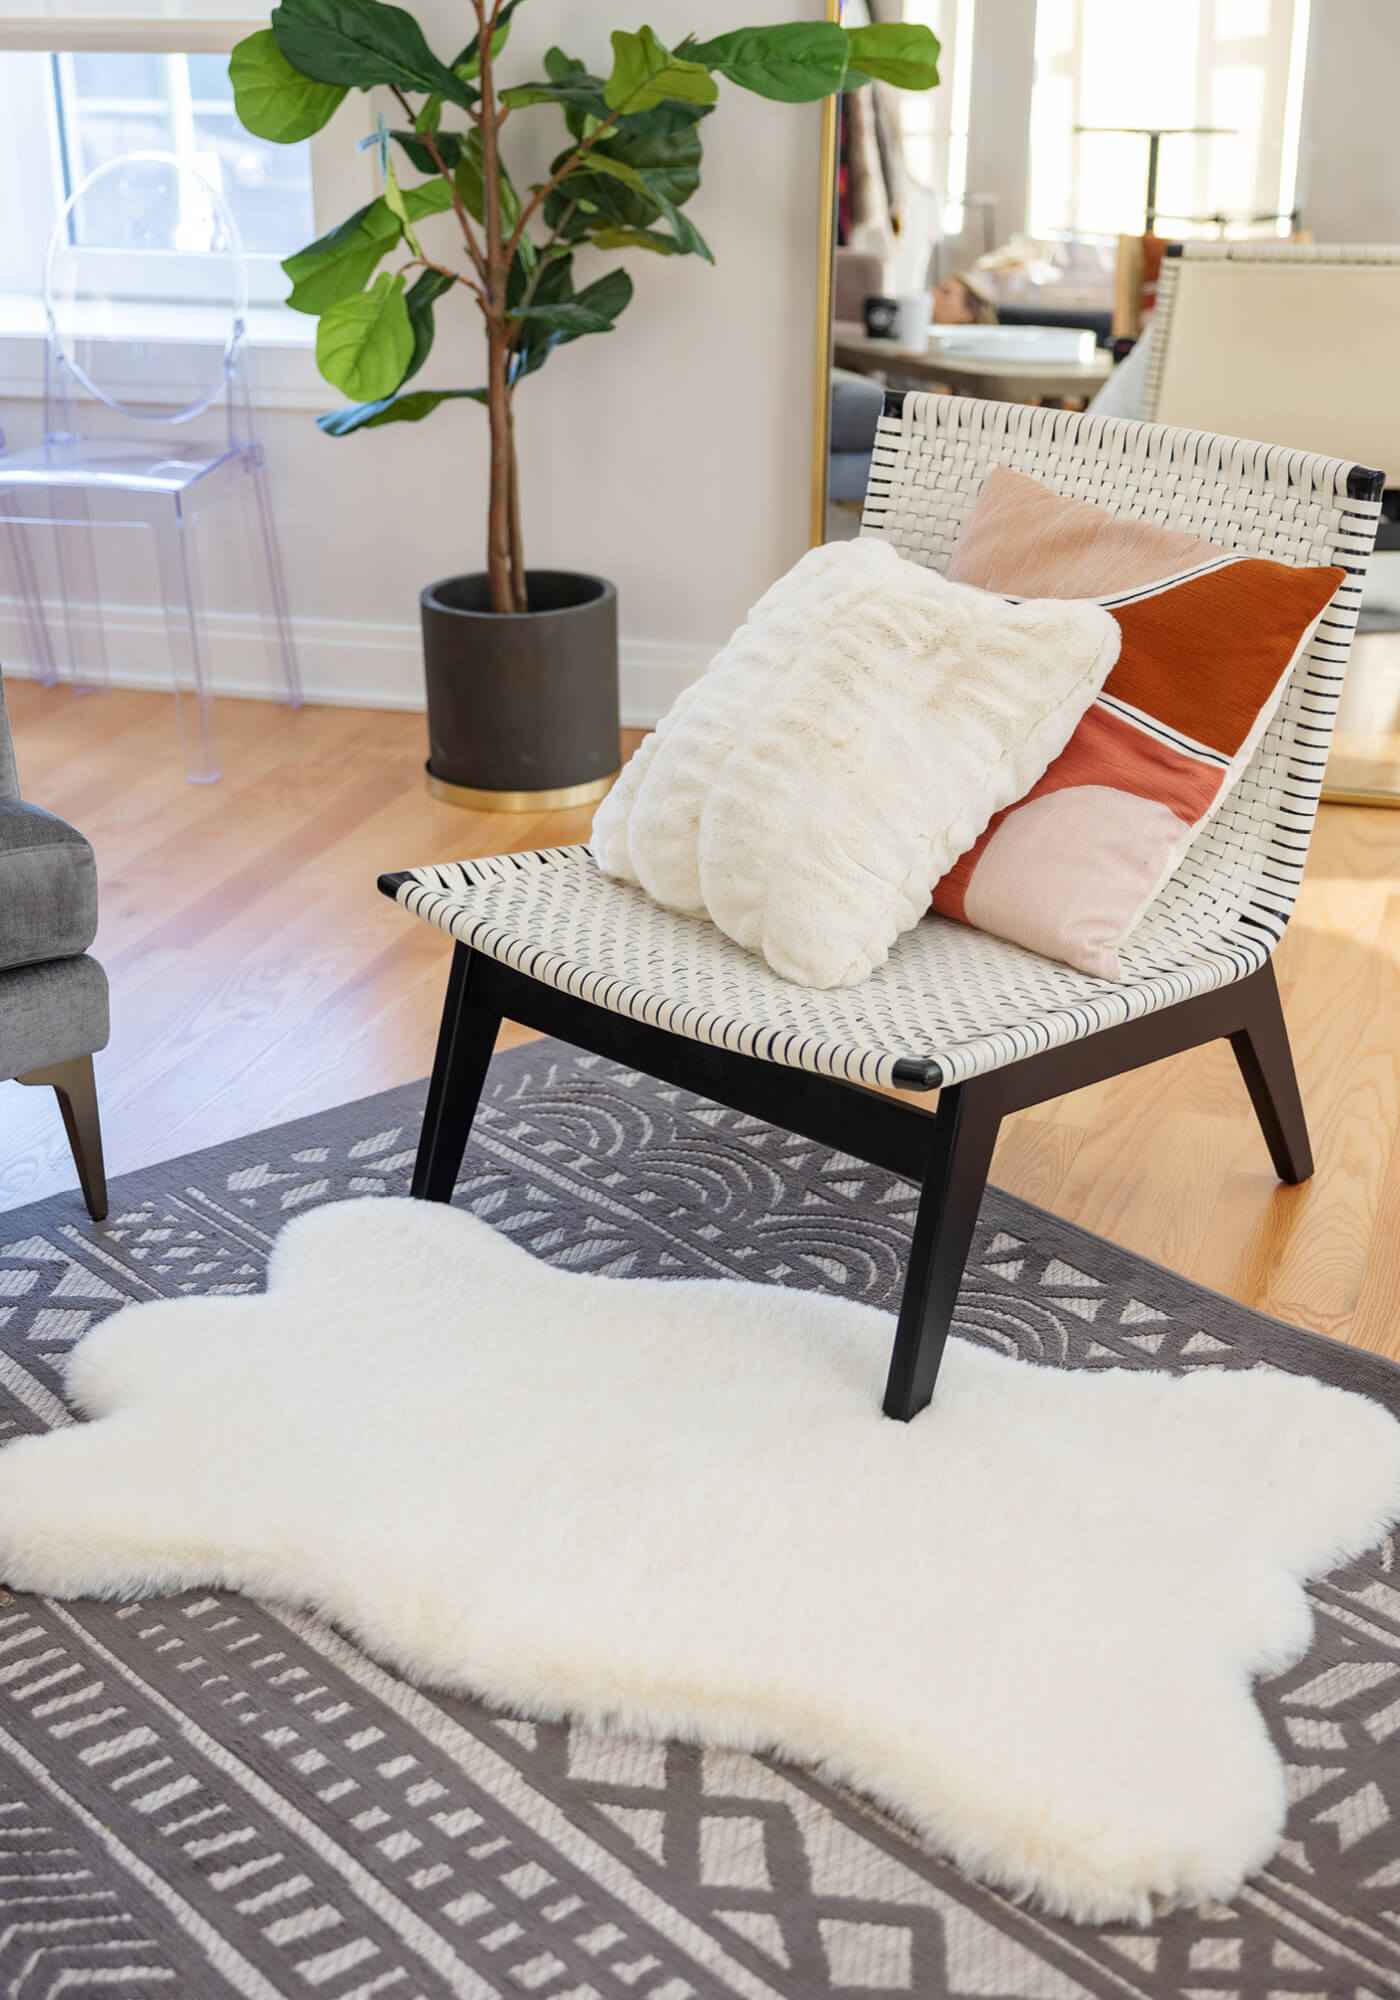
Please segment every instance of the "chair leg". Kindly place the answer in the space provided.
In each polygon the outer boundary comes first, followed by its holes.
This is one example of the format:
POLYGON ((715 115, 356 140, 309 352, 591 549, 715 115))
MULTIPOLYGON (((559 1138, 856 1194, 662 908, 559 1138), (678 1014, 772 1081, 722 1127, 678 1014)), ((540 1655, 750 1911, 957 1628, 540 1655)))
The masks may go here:
POLYGON ((883 1406, 885 1415, 906 1422, 927 1405, 932 1396, 990 1166, 1001 1117, 984 1083, 977 1081, 947 1087, 940 1093, 930 1162, 922 1188, 883 1406))
POLYGON ((91 517, 86 493, 81 488, 51 488, 49 498, 56 566, 67 640, 69 669, 74 695, 100 692, 110 684, 101 601, 98 585, 91 517))
POLYGON ((1273 967, 1270 961, 1249 983, 1251 990, 1246 1024, 1229 1038, 1280 1180, 1290 1184, 1302 1183, 1312 1175, 1314 1168, 1307 1126, 1273 967))
POLYGON ((104 1220, 109 1210, 97 1095, 91 1055, 45 1066, 15 1079, 28 1086, 51 1086, 56 1094, 87 1209, 93 1220, 104 1220))
POLYGON ((264 593, 272 612, 285 691, 276 697, 295 710, 303 704, 303 694, 276 528, 261 447, 250 447, 245 462, 252 486, 264 580, 264 593))
POLYGON ((466 945, 456 943, 411 1189, 414 1198, 450 1203, 502 1017, 473 1003, 470 993, 475 955, 466 945))
POLYGON ((30 663, 44 687, 54 686, 59 678, 46 614, 28 536, 29 521, 21 515, 14 490, 0 491, 0 518, 3 522, 11 569, 25 627, 30 663))
POLYGON ((196 785, 216 782, 221 775, 214 740, 211 692, 208 683, 208 663, 192 521, 177 495, 168 510, 160 509, 152 520, 176 703, 176 712, 187 781, 196 785))

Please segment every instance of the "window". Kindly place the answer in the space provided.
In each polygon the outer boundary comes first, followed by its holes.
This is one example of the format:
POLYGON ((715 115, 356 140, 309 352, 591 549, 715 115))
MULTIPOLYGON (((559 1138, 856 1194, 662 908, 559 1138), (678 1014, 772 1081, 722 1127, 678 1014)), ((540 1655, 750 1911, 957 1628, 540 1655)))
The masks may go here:
MULTIPOLYGON (((886 104, 898 124, 902 165, 915 193, 936 205, 928 219, 928 233, 935 237, 956 236, 963 231, 973 47, 977 0, 902 0, 900 18, 929 27, 940 41, 940 87, 927 93, 890 92, 886 104)), ((847 26, 867 25, 873 16, 868 0, 844 0, 841 17, 847 26)), ((910 283, 922 283, 922 273, 911 277, 910 283)), ((890 16, 876 8, 882 21, 890 16)))
POLYGON ((1136 133, 1078 128, 1224 127, 1213 135, 1185 133, 1162 137, 1157 197, 1158 232, 1176 237, 1250 233, 1287 236, 1294 195, 1309 0, 1159 0, 1151 7, 1124 5, 1121 0, 1038 0, 1032 103, 1030 229, 1034 235, 1138 233, 1144 228, 1149 139, 1136 133))
POLYGON ((210 54, 104 53, 81 51, 52 56, 52 72, 66 197, 90 172, 123 153, 139 150, 165 151, 189 161, 223 196, 235 216, 246 252, 280 259, 314 235, 309 150, 305 144, 281 147, 253 138, 236 121, 225 56, 210 54))
MULTIPOLYGON (((44 248, 60 207, 93 170, 132 150, 171 153, 186 161, 220 192, 235 218, 248 256, 249 302, 266 305, 284 299, 288 286, 279 260, 315 235, 310 145, 276 146, 248 136, 235 117, 225 54, 84 50, 0 52, 0 107, 22 153, 25 171, 9 184, 25 189, 14 223, 0 238, 0 290, 33 296, 41 291, 44 248)), ((119 288, 134 299, 164 296, 148 259, 133 258, 127 282, 119 288)), ((85 210, 81 224, 91 241, 102 240, 101 210, 85 210)))
POLYGON ((940 87, 932 92, 902 94, 897 101, 906 170, 917 186, 940 195, 942 202, 941 232, 954 237, 963 231, 973 43, 977 0, 904 0, 903 19, 928 25, 940 39, 940 87))

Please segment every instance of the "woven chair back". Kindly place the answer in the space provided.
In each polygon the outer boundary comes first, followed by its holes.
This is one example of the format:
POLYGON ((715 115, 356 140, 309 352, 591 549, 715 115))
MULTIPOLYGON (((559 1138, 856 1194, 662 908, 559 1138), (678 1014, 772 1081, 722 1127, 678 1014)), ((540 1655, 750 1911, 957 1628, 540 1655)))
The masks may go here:
MULTIPOLYGON (((1141 422, 940 395, 891 395, 878 431, 862 531, 884 535, 902 555, 941 571, 991 468, 1006 466, 1060 493, 1239 551, 1297 565, 1341 565, 1349 574, 1291 675, 1287 692, 1244 775, 1191 848, 1134 939, 1147 956, 1179 960, 1196 939, 1218 950, 1233 939, 1250 965, 1262 961, 1279 939, 1295 902, 1315 815, 1366 567, 1380 513, 1380 475, 1340 460, 1239 439, 1141 422)), ((1228 639, 1223 636, 1220 672, 1229 673, 1228 639)))

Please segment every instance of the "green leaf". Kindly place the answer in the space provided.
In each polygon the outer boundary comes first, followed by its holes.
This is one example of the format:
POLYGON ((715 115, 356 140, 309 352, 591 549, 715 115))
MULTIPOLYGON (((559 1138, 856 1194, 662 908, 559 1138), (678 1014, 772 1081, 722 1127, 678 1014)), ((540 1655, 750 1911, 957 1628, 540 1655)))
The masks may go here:
POLYGON ((614 54, 614 67, 603 89, 607 108, 639 113, 672 98, 704 104, 714 103, 718 93, 712 77, 701 64, 672 55, 647 25, 635 33, 615 29, 611 37, 614 54))
POLYGON ((611 330, 612 321, 574 301, 565 301, 555 306, 543 307, 533 305, 518 317, 522 323, 538 324, 574 337, 611 330))
MULTIPOLYGON (((437 173, 438 169, 424 137, 414 132, 393 128, 389 136, 396 141, 415 168, 425 174, 437 173)), ((432 135, 444 164, 450 172, 460 158, 467 135, 438 129, 432 135)))
POLYGON ((568 176, 557 192, 576 201, 585 187, 605 216, 623 228, 644 227, 657 214, 670 225, 677 254, 697 254, 713 264, 713 256, 697 228, 679 209, 668 193, 666 171, 644 172, 596 152, 586 155, 577 172, 568 176), (629 193, 619 202, 600 181, 620 181, 629 193), (625 204, 632 195, 642 197, 641 211, 625 204))
POLYGON ((601 83, 595 78, 581 74, 556 81, 534 82, 508 88, 500 93, 501 102, 511 109, 522 108, 541 103, 557 103, 568 113, 575 112, 581 115, 606 116, 608 108, 601 83))
POLYGON ((434 93, 427 98, 414 119, 413 129, 416 134, 436 133, 441 115, 443 101, 441 95, 434 93))
MULTIPOLYGON (((553 348, 566 338, 564 334, 547 326, 541 321, 518 320, 511 335, 512 345, 508 356, 509 380, 512 385, 543 366, 553 348)), ((543 308, 573 298, 572 253, 566 251, 545 262, 534 281, 532 304, 543 308)))
POLYGON ((271 29, 263 29, 241 40, 230 54, 229 69, 236 114, 247 132, 280 145, 304 140, 323 128, 347 94, 344 87, 317 81, 296 70, 281 53, 271 29))
POLYGON ((557 46, 546 51, 545 68, 552 83, 569 91, 568 100, 562 102, 566 124, 573 138, 579 142, 608 117, 603 81, 590 73, 585 62, 569 56, 557 46))
POLYGON ((521 321, 538 323, 571 339, 611 330, 616 318, 630 301, 633 290, 631 278, 624 270, 618 270, 607 274, 571 298, 552 303, 535 299, 519 317, 521 321))
POLYGON ((696 254, 712 264, 715 260, 707 243, 691 220, 666 197, 659 184, 659 178, 644 174, 643 179, 664 220, 669 224, 674 237, 678 254, 696 254))
MULTIPOLYGON (((484 224, 485 210, 484 171, 480 127, 474 127, 465 138, 453 177, 458 192, 468 212, 478 224, 484 224)), ((502 165, 501 172, 501 189, 503 217, 513 204, 518 220, 519 204, 502 165)))
POLYGON ((455 279, 448 273, 431 269, 422 272, 405 294, 405 304, 413 334, 413 348, 403 379, 407 381, 420 370, 432 348, 435 330, 433 307, 438 299, 455 289, 455 279))
POLYGON ((621 132, 610 131, 590 152, 590 159, 604 157, 624 163, 646 175, 648 188, 657 187, 677 207, 686 202, 699 186, 703 146, 694 122, 687 120, 668 132, 634 128, 644 121, 626 121, 621 132))
POLYGON ((459 105, 474 102, 477 94, 432 54, 413 15, 382 0, 285 0, 272 12, 271 23, 279 50, 294 69, 323 83, 367 88, 378 83, 441 96, 459 105))
POLYGON ((579 59, 570 57, 555 44, 546 52, 544 60, 546 72, 551 80, 556 83, 587 73, 585 64, 579 59))
POLYGON ((597 248, 608 250, 631 248, 642 248, 667 256, 677 254, 678 247, 674 239, 659 231, 616 227, 607 227, 591 233, 591 240, 597 248))
MULTIPOLYGON (((458 75, 466 79, 476 78, 480 72, 480 34, 474 35, 450 66, 458 75)), ((523 0, 504 0, 491 41, 491 53, 493 64, 507 44, 511 17, 523 0)))
POLYGON ((633 297, 633 281, 626 271, 620 268, 602 276, 575 294, 575 304, 602 318, 609 329, 633 297))
POLYGON ((771 99, 789 102, 807 102, 830 96, 841 89, 848 55, 848 34, 838 24, 822 22, 798 22, 735 30, 703 44, 684 44, 683 55, 750 91, 771 99))
POLYGON ((385 157, 383 161, 383 167, 385 183, 384 198, 386 205, 401 224, 403 235, 415 257, 422 257, 423 253, 412 227, 412 221, 404 194, 399 185, 392 161, 385 157))
POLYGON ((400 241, 403 226, 381 197, 352 214, 341 225, 281 262, 294 287, 287 302, 296 311, 319 315, 344 297, 360 293, 383 256, 400 241))
POLYGON ((404 379, 416 343, 404 296, 405 279, 401 273, 380 272, 369 291, 339 300, 322 314, 317 332, 316 359, 321 374, 344 394, 360 402, 390 396, 404 379))
POLYGON ((417 222, 432 214, 444 212, 452 207, 451 191, 444 179, 440 176, 435 179, 414 185, 401 191, 410 221, 417 222))
MULTIPOLYGON (((506 300, 508 314, 514 315, 528 289, 532 296, 538 291, 541 280, 536 281, 533 276, 537 264, 543 262, 547 267, 550 262, 570 256, 570 252, 563 243, 552 243, 539 252, 532 241, 527 260, 517 254, 508 273, 506 300)), ((522 246, 526 239, 522 237, 522 246)))
POLYGON ((932 30, 923 25, 904 23, 883 23, 848 30, 850 64, 865 77, 880 80, 899 89, 922 91, 935 87, 939 82, 938 63, 940 45, 932 30))
POLYGON ((693 103, 670 99, 648 111, 620 115, 607 136, 609 141, 619 135, 641 134, 660 135, 679 133, 692 128, 702 120, 712 115, 715 105, 693 103))
POLYGON ((316 420, 319 428, 328 435, 340 437, 361 429, 378 427, 387 423, 421 421, 447 400, 468 399, 484 405, 489 400, 486 389, 451 390, 421 390, 353 404, 345 408, 319 416, 316 420))
POLYGON ((637 169, 621 159, 614 158, 604 152, 601 146, 590 151, 581 162, 579 175, 602 174, 619 180, 644 194, 649 192, 646 180, 637 169))

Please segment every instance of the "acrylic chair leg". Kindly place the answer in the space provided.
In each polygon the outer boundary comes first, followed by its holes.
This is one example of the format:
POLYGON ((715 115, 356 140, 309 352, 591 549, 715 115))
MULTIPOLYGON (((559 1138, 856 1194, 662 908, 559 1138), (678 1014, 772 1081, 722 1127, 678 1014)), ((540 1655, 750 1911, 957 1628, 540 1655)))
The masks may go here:
POLYGON ((108 666, 88 499, 80 488, 54 487, 49 493, 56 565, 66 633, 69 670, 75 695, 100 691, 108 686, 108 666))
POLYGON ((203 626, 192 518, 186 514, 178 495, 168 511, 162 511, 153 522, 159 573, 186 776, 190 783, 213 783, 221 775, 215 747, 208 675, 209 662, 203 626))
POLYGON ((42 1067, 15 1079, 28 1086, 51 1086, 56 1094, 87 1209, 94 1220, 103 1220, 109 1211, 98 1103, 92 1059, 90 1055, 42 1067))
POLYGON ((28 663, 44 686, 54 686, 59 677, 48 621, 33 559, 26 522, 19 515, 13 490, 0 492, 0 521, 3 525, 7 563, 18 600, 27 643, 28 663))
POLYGON ((251 483, 263 564, 266 596, 273 618, 287 705, 295 709, 302 705, 303 695, 270 492, 260 448, 251 446, 246 462, 251 483))

